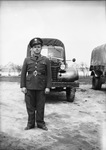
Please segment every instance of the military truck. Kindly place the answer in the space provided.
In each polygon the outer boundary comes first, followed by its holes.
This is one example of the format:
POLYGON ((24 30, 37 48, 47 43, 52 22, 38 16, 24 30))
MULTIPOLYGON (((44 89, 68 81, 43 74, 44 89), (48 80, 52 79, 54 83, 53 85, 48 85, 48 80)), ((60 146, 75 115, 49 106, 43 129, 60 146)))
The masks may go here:
POLYGON ((96 90, 100 90, 102 86, 102 84, 106 83, 106 44, 104 44, 99 46, 98 46, 93 49, 91 55, 90 69, 92 78, 92 88, 96 90))
MULTIPOLYGON (((49 38, 42 38, 43 42, 43 47, 41 53, 41 54, 49 58, 49 59, 51 63, 52 80, 51 78, 52 84, 51 91, 59 92, 64 91, 66 91, 66 97, 67 101, 71 102, 75 101, 74 100, 76 89, 76 87, 79 87, 79 83, 78 80, 79 78, 77 69, 74 68, 68 69, 66 61, 65 48, 65 47, 61 40, 49 38)), ((28 44, 27 53, 27 57, 31 55, 30 52, 30 47, 28 44)))

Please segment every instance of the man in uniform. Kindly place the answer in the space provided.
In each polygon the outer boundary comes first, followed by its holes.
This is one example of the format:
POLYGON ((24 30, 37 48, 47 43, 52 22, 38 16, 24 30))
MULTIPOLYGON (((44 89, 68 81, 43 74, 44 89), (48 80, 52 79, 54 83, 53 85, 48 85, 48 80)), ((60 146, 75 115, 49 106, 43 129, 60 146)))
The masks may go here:
POLYGON ((26 58, 25 58, 22 69, 21 76, 21 83, 20 88, 21 86, 21 90, 25 95, 25 99, 28 116, 28 122, 26 127, 25 130, 27 130, 31 129, 35 127, 35 120, 37 124, 37 127, 42 129, 44 130, 48 130, 45 124, 44 119, 45 98, 45 94, 47 94, 50 92, 51 82, 51 71, 50 62, 48 58, 44 56, 41 55, 41 51, 42 49, 43 43, 42 39, 38 38, 35 38, 31 40, 29 44, 30 48, 31 56, 26 58), (36 112, 36 117, 35 114, 35 110, 36 112))

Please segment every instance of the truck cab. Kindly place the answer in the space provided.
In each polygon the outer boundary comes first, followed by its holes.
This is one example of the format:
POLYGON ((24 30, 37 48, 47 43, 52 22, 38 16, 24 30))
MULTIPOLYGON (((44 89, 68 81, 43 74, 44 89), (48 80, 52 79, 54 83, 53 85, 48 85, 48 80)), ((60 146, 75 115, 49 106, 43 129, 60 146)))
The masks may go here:
MULTIPOLYGON (((41 54, 49 58, 51 65, 51 70, 52 76, 51 80, 52 82, 51 91, 59 92, 64 91, 66 91, 66 97, 67 101, 71 102, 75 101, 74 100, 76 89, 76 87, 79 87, 79 83, 78 81, 79 77, 77 69, 75 71, 75 68, 68 69, 68 67, 66 62, 65 47, 61 40, 48 38, 43 38, 42 37, 43 45, 42 49, 41 54)), ((31 55, 30 52, 30 47, 28 44, 27 53, 27 57, 31 55)))

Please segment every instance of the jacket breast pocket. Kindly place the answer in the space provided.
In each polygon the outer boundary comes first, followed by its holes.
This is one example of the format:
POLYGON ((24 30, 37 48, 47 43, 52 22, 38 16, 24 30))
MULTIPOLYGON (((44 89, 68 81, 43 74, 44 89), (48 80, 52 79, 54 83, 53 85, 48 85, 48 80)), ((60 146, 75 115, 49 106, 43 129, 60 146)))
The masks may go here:
POLYGON ((46 65, 46 62, 40 62, 39 65, 44 66, 46 65))
POLYGON ((43 63, 39 63, 39 68, 43 70, 46 70, 46 66, 47 66, 45 62, 41 62, 43 63))
POLYGON ((33 62, 29 62, 31 63, 28 63, 28 70, 33 68, 34 67, 34 63, 33 62))

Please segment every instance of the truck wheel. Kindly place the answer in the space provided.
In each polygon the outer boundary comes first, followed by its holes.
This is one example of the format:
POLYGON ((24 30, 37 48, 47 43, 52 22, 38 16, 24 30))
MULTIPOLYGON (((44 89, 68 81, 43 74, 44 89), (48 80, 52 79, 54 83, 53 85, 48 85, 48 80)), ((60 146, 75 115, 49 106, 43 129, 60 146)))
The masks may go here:
POLYGON ((92 81, 92 88, 96 90, 100 90, 102 85, 100 78, 101 77, 97 77, 93 76, 92 81))
POLYGON ((74 87, 72 88, 68 87, 67 89, 66 87, 66 97, 68 102, 73 102, 74 101, 76 89, 74 87))

